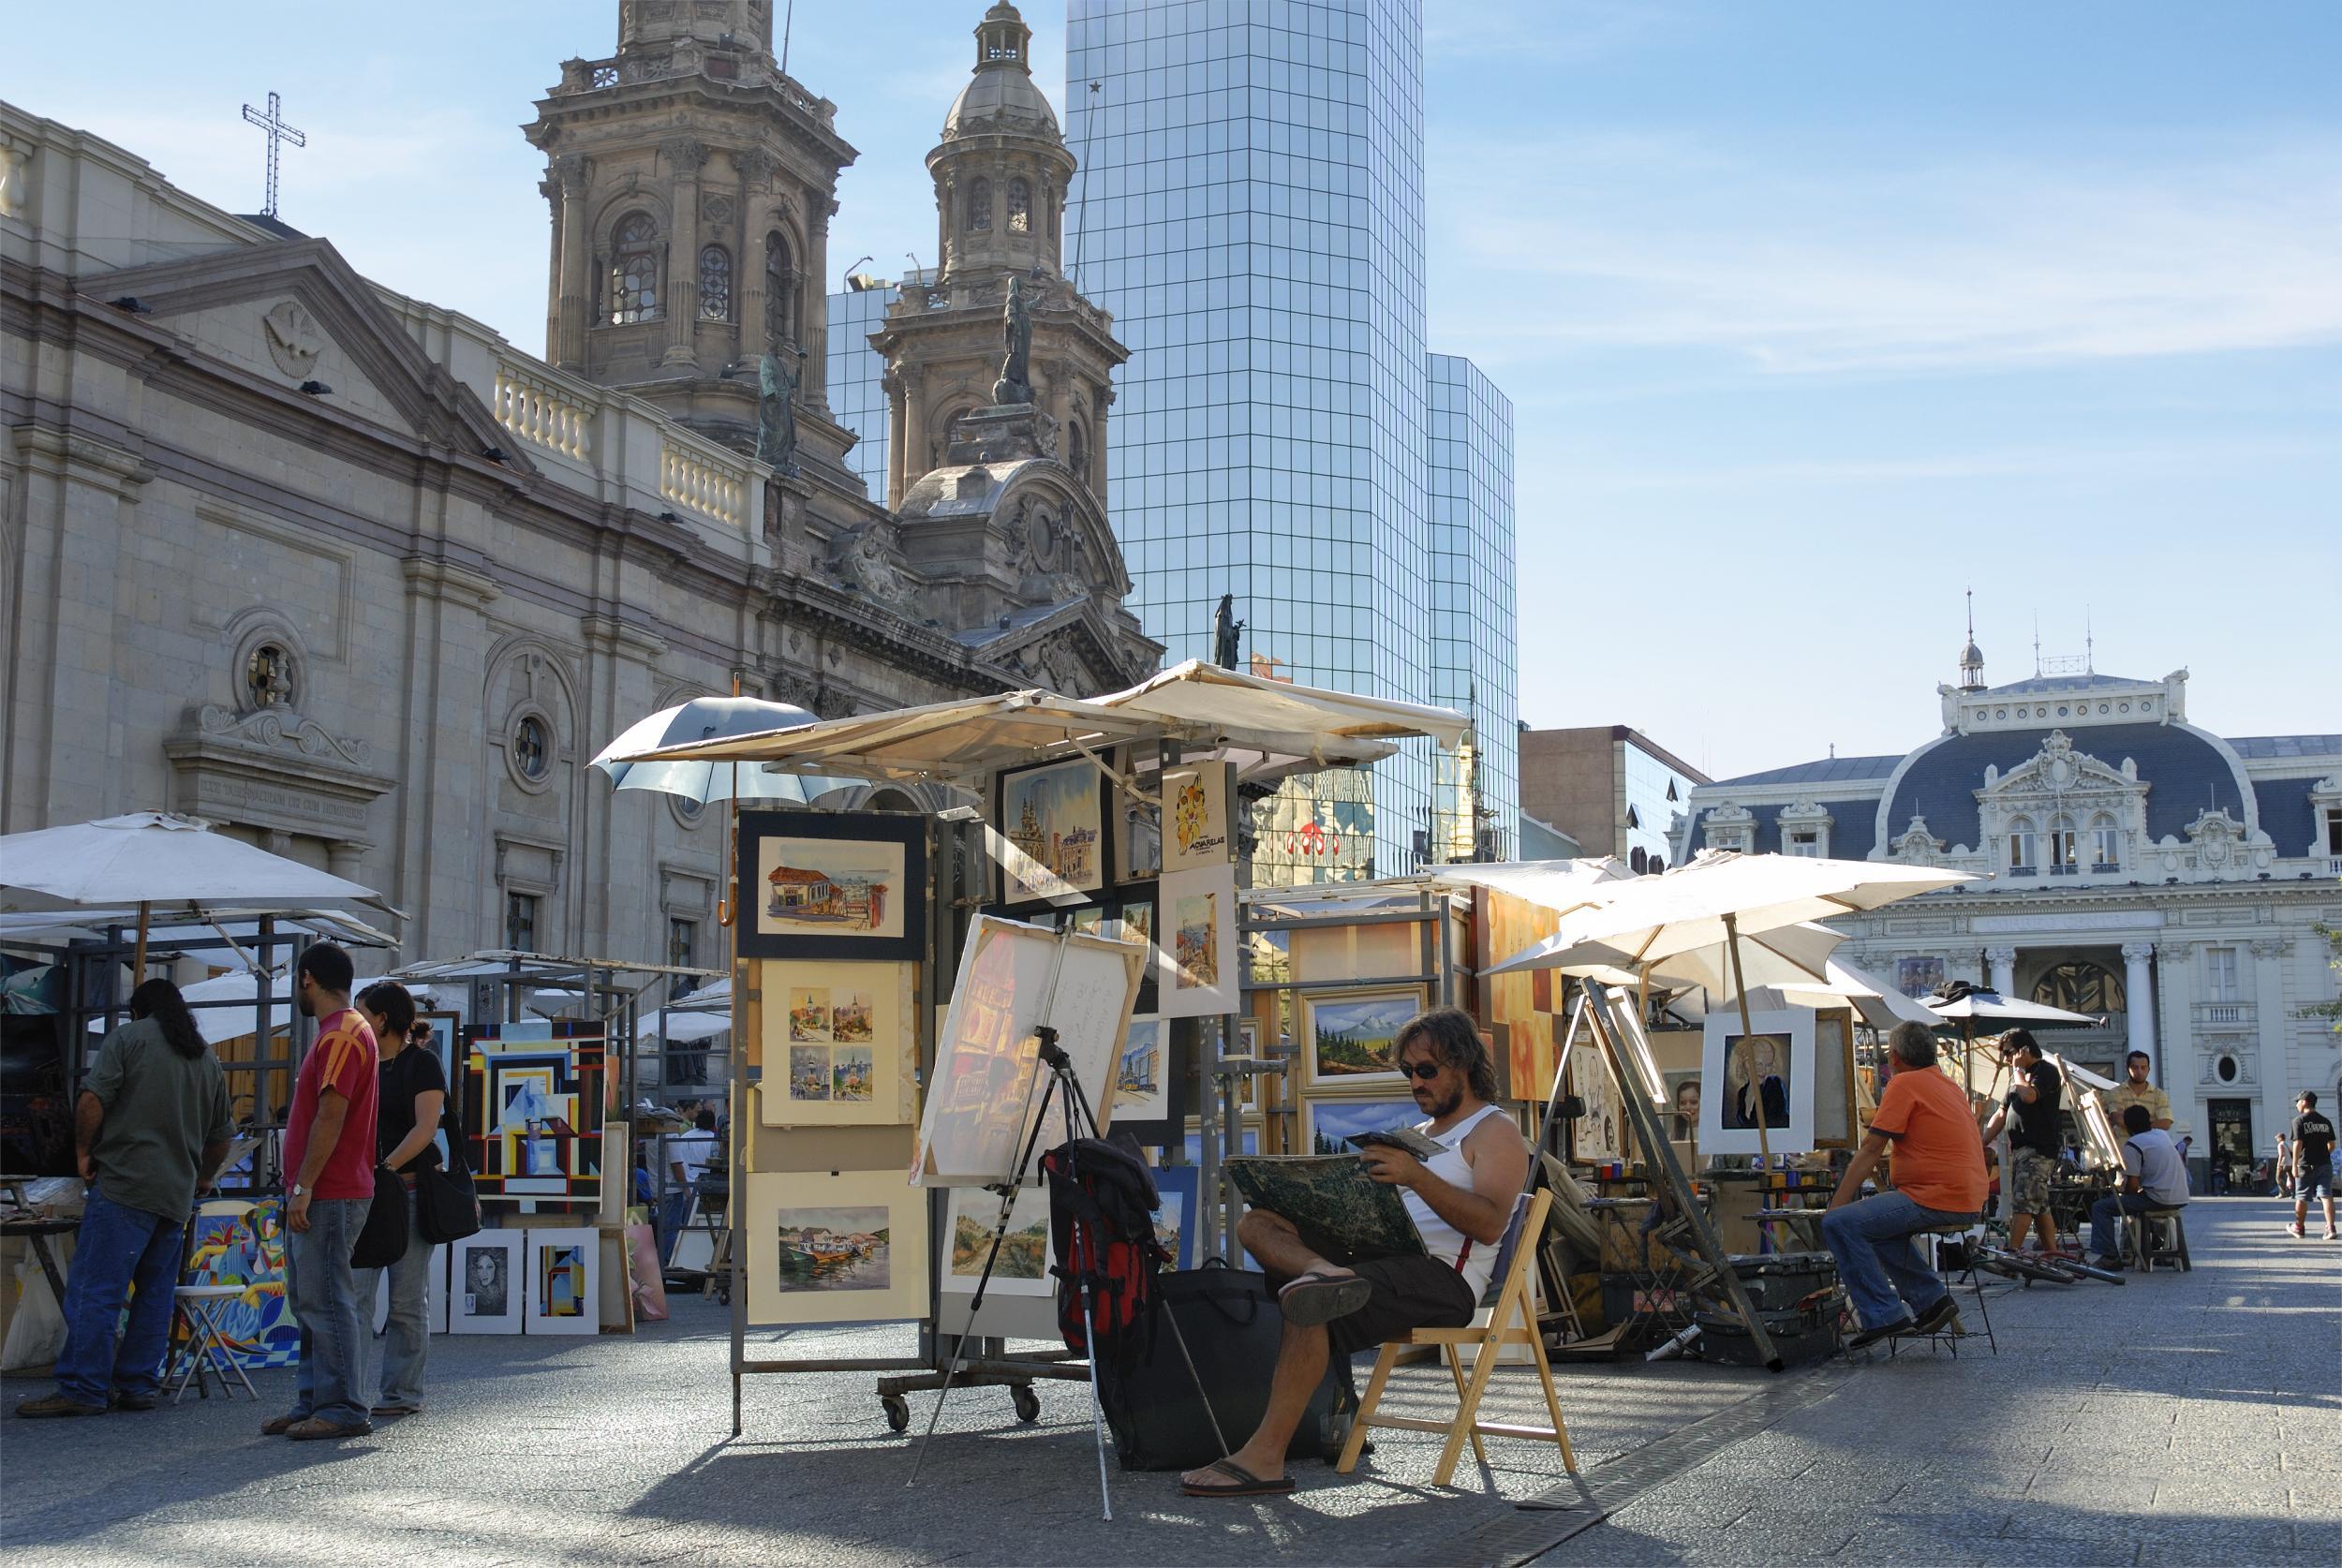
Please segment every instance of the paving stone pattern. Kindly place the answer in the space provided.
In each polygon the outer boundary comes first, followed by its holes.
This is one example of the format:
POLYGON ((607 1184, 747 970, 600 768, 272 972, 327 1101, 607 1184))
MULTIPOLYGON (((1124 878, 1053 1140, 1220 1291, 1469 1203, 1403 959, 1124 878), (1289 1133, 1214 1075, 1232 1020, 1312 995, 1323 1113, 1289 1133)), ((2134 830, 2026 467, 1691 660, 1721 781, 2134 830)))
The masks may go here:
MULTIPOLYGON (((907 1490, 912 1439, 885 1431, 868 1373, 749 1378, 745 1437, 732 1441, 722 1312, 696 1299, 630 1339, 435 1339, 426 1414, 345 1444, 291 1444, 256 1431, 291 1395, 290 1372, 255 1374, 267 1403, 189 1400, 158 1413, 39 1424, 0 1421, 0 1558, 46 1564, 279 1562, 635 1564, 1347 1563, 1519 1561, 1559 1540, 1539 1562, 1780 1561, 1844 1557, 1911 1562, 2334 1563, 2342 1553, 2341 1248, 2290 1241, 2269 1200, 2220 1200, 2190 1211, 2195 1274, 1996 1294, 2002 1355, 1911 1356, 1782 1376, 1688 1363, 1572 1366, 1557 1371, 1579 1457, 1611 1516, 1515 1511, 1562 1479, 1550 1447, 1490 1439, 1490 1471, 1465 1461, 1451 1490, 1430 1488, 1435 1437, 1386 1432, 1355 1479, 1305 1464, 1295 1498, 1250 1502, 1183 1500, 1169 1476, 1111 1472, 1116 1519, 1102 1523, 1085 1387, 1040 1383, 1041 1423, 1018 1427, 1001 1390, 955 1392, 917 1487, 907 1490)), ((759 1354, 904 1354, 907 1331, 882 1327, 760 1336, 759 1354)), ((1439 1414, 1445 1376, 1428 1366, 1401 1374, 1388 1409, 1439 1414)), ((1534 1379, 1508 1368, 1490 1394, 1495 1419, 1531 1417, 1534 1379)), ((8 1404, 47 1386, 11 1379, 8 1404)), ((914 1434, 935 1397, 914 1395, 914 1434)))

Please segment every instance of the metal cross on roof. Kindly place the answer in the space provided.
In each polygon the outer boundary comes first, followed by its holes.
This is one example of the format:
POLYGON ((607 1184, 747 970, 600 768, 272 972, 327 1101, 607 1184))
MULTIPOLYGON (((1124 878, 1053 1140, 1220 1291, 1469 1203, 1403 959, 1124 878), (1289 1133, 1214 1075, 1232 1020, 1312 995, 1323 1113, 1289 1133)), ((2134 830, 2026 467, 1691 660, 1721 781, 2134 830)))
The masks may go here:
POLYGON ((287 141, 296 147, 305 147, 305 133, 288 125, 281 119, 281 97, 276 91, 267 94, 267 111, 264 114, 249 104, 243 106, 243 119, 263 128, 267 141, 265 201, 261 211, 265 216, 277 217, 278 201, 279 143, 287 141))

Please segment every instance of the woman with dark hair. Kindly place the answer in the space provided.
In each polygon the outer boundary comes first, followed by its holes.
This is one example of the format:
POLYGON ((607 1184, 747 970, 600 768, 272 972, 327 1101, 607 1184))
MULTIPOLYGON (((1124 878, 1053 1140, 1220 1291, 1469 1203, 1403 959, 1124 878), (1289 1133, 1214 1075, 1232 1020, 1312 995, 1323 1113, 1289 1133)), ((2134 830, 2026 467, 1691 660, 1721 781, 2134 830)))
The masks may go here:
POLYGON ((141 984, 131 996, 131 1021, 107 1037, 77 1099, 75 1122, 78 1162, 88 1191, 65 1300, 66 1346, 56 1362, 57 1392, 19 1405, 18 1415, 45 1417, 104 1413, 110 1408, 147 1412, 156 1408, 185 1225, 198 1194, 211 1188, 233 1133, 221 1064, 206 1046, 176 985, 158 977, 141 984), (116 1345, 127 1296, 127 1324, 116 1345))
MULTIPOLYGON (((441 1161, 435 1139, 449 1087, 426 1021, 418 1022, 413 997, 403 985, 386 980, 368 986, 354 1000, 375 1032, 379 1050, 377 1143, 378 1161, 399 1175, 408 1209, 408 1251, 388 1268, 390 1297, 388 1319, 378 1337, 378 1391, 367 1402, 374 1419, 419 1414, 428 1345, 430 1245, 415 1218, 415 1171, 441 1161)), ((369 1314, 378 1289, 377 1269, 354 1269, 361 1305, 369 1314)))

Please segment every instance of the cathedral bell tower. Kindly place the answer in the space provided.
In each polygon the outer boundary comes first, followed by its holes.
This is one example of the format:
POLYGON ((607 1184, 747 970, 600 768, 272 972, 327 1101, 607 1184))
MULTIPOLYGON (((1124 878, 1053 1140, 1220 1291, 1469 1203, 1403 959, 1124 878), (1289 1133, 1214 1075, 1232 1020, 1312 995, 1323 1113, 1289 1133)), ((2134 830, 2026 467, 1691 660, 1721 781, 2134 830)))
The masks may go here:
POLYGON ((772 55, 773 0, 620 0, 617 53, 604 60, 570 59, 524 133, 548 158, 542 190, 553 210, 546 357, 561 368, 646 400, 683 424, 748 451, 757 446, 761 358, 770 352, 796 385, 798 463, 838 471, 852 438, 829 417, 825 393, 827 237, 837 175, 857 155, 835 131, 835 106, 781 73, 772 55))
POLYGON ((887 504, 897 507, 921 478, 948 462, 1008 455, 1004 442, 1029 438, 1070 469, 1102 507, 1106 488, 1105 413, 1112 400, 1111 373, 1129 354, 1112 335, 1110 316, 1075 292, 1060 269, 1064 207, 1075 166, 1050 104, 1030 77, 1030 30, 1010 0, 998 0, 976 27, 973 75, 946 115, 940 142, 926 157, 937 198, 939 266, 932 274, 907 278, 872 346, 886 358, 891 432, 887 504))

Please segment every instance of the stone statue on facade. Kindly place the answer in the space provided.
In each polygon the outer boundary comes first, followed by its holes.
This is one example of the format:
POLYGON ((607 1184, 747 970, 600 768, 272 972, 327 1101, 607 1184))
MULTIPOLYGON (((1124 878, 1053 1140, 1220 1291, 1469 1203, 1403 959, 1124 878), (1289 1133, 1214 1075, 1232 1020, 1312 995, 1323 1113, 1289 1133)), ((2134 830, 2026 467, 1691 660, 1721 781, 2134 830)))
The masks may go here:
POLYGON ((1238 665, 1240 634, 1247 624, 1233 618, 1233 593, 1223 594, 1214 614, 1214 662, 1223 668, 1234 670, 1238 665))
POLYGON ((1025 297, 1021 279, 1013 277, 1009 279, 1003 311, 1003 342, 1005 350, 1001 374, 992 390, 996 406, 1029 405, 1034 400, 1030 379, 1030 354, 1032 333, 1030 308, 1025 297))
POLYGON ((801 381, 801 350, 799 367, 795 372, 784 367, 778 356, 767 351, 760 361, 759 428, 755 457, 783 474, 793 473, 797 434, 794 396, 801 381))

